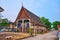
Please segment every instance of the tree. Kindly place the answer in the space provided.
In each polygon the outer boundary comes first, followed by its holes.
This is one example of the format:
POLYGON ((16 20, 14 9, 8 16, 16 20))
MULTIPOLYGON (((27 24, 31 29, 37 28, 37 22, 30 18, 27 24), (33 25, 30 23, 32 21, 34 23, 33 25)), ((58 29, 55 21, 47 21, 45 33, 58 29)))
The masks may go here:
POLYGON ((0 26, 8 26, 8 21, 5 17, 5 19, 2 19, 2 23, 0 23, 1 25, 0 26))
POLYGON ((56 21, 52 23, 54 29, 57 30, 57 28, 58 30, 57 25, 60 25, 60 22, 58 21, 56 21))
POLYGON ((42 17, 40 18, 43 23, 45 24, 47 29, 51 29, 51 22, 49 21, 50 20, 44 17, 42 17))

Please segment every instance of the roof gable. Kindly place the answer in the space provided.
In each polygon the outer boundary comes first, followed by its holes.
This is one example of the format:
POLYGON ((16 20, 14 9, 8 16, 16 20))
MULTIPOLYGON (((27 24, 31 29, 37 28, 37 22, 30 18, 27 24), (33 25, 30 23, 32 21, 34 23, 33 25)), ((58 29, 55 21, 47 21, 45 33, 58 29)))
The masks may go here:
MULTIPOLYGON (((20 18, 21 15, 22 17, 22 11, 25 11, 23 12, 25 16, 26 13, 28 17, 34 20, 34 22, 38 23, 40 25, 45 26, 40 19, 41 18, 37 16, 28 10, 22 6, 22 7, 18 15, 16 20, 20 18)), ((15 20, 15 22, 16 22, 16 21, 15 20)))
POLYGON ((24 8, 25 7, 22 7, 15 21, 15 24, 17 20, 20 19, 29 18, 29 17, 26 12, 24 8))
POLYGON ((22 19, 26 18, 30 18, 29 17, 25 11, 23 7, 22 8, 18 15, 17 19, 23 18, 22 19))

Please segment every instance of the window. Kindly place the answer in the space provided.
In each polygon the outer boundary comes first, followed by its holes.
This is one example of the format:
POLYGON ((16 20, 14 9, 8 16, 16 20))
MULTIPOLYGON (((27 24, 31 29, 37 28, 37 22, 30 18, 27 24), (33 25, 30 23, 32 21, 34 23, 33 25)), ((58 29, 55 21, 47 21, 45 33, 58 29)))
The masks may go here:
POLYGON ((34 24, 33 25, 34 27, 34 24))

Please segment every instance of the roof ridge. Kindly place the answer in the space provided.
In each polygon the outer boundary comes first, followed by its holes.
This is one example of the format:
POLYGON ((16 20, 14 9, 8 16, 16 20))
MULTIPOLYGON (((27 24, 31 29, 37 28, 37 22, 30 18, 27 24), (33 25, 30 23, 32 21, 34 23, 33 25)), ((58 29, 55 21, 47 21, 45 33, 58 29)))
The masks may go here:
POLYGON ((34 15, 38 17, 38 16, 34 14, 34 13, 29 10, 25 8, 24 9, 30 12, 34 15))

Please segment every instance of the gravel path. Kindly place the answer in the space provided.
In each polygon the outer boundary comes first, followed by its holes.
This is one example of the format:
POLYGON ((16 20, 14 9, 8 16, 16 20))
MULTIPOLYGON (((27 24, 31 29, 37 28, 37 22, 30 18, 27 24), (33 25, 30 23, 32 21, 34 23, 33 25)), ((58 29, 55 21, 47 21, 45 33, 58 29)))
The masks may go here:
POLYGON ((54 32, 50 32, 42 35, 39 34, 36 36, 24 39, 21 40, 56 40, 57 38, 58 31, 52 31, 54 32))

